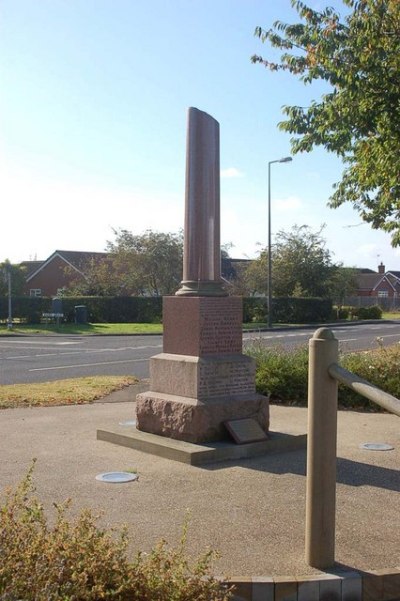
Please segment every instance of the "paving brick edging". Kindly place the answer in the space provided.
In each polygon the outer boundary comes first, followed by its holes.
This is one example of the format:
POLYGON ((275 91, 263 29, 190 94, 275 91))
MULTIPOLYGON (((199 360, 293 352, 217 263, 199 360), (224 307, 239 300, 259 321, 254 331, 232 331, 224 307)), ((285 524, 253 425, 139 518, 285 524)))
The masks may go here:
POLYGON ((383 569, 369 572, 347 571, 341 571, 313 576, 297 577, 239 577, 229 579, 228 584, 234 587, 234 595, 232 601, 400 601, 400 567, 393 569, 383 569))

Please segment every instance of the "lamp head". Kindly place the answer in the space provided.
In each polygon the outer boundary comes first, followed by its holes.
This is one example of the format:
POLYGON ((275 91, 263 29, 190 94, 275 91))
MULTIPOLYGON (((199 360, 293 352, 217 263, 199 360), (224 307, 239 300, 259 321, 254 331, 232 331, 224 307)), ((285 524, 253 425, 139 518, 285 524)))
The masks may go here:
POLYGON ((282 158, 278 161, 281 163, 291 162, 293 160, 292 157, 289 156, 287 157, 282 158))

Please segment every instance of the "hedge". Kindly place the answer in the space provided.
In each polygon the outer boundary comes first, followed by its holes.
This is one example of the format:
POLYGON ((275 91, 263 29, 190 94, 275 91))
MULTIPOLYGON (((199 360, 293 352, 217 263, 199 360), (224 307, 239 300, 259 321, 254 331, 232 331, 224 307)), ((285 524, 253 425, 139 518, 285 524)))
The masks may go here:
MULTIPOLYGON (((162 297, 92 297, 66 297, 62 299, 62 311, 66 322, 75 322, 75 306, 87 306, 88 322, 97 323, 160 323, 162 319, 162 297)), ((273 321, 280 323, 304 323, 323 322, 329 320, 332 316, 332 302, 326 299, 314 298, 273 298, 273 321)), ((17 318, 30 323, 40 323, 43 313, 52 312, 52 299, 43 297, 12 297, 12 310, 13 318, 17 318)), ((244 323, 255 322, 266 322, 268 314, 266 298, 252 298, 243 298, 243 319, 244 323)), ((6 320, 8 315, 8 299, 0 296, 0 320, 6 320)))
MULTIPOLYGON (((75 322, 75 307, 84 305, 87 309, 88 321, 94 323, 157 323, 162 321, 162 299, 153 297, 67 297, 62 299, 62 310, 65 322, 75 322)), ((20 319, 32 324, 40 323, 43 313, 52 312, 52 299, 41 297, 13 297, 12 302, 12 314, 14 319, 20 319)), ((8 315, 8 299, 0 297, 0 320, 6 320, 8 315)))
MULTIPOLYGON (((331 299, 313 298, 282 297, 272 299, 273 322, 278 323, 314 323, 327 321, 332 318, 332 303, 331 299)), ((253 322, 267 322, 268 314, 267 299, 263 297, 261 298, 252 297, 243 299, 244 317, 243 321, 246 323, 253 322)))

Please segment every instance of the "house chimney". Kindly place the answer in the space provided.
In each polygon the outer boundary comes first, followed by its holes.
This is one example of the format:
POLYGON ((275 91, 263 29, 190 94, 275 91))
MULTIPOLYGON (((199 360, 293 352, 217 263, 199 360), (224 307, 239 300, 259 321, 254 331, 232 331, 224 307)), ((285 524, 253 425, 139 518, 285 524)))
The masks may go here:
POLYGON ((385 266, 382 261, 378 267, 378 273, 380 274, 384 274, 385 272, 385 266))

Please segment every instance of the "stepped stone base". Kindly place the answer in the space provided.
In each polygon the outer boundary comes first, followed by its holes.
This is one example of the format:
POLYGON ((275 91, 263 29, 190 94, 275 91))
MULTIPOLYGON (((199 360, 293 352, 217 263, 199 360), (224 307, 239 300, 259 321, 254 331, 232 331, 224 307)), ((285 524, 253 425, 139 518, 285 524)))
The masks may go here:
POLYGON ((269 404, 267 398, 259 394, 239 395, 233 398, 226 397, 209 399, 206 401, 151 391, 138 394, 136 404, 136 411, 137 429, 173 439, 194 443, 217 441, 228 438, 228 434, 223 422, 234 419, 249 418, 254 418, 267 433, 269 425, 269 404))

